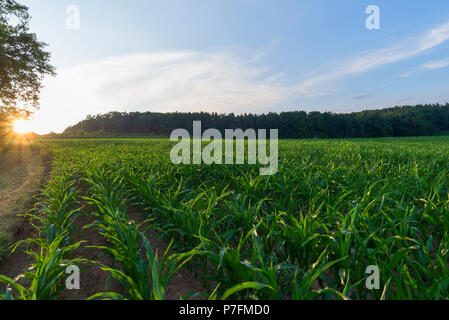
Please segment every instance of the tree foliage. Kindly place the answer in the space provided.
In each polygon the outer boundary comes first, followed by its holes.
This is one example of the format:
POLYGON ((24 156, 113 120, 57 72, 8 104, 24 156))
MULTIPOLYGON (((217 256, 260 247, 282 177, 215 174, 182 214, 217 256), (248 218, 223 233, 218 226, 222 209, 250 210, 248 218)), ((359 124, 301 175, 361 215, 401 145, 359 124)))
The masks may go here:
POLYGON ((174 129, 185 128, 191 132, 193 121, 198 120, 202 122, 202 129, 214 128, 219 129, 223 134, 225 129, 247 128, 262 129, 279 129, 279 138, 328 138, 381 137, 420 136, 431 135, 444 130, 449 130, 449 104, 442 105, 441 104, 428 105, 405 106, 343 114, 298 111, 262 114, 242 114, 192 113, 113 112, 89 117, 73 126, 66 129, 65 134, 72 135, 98 132, 132 134, 151 134, 168 136, 174 129))
POLYGON ((37 36, 29 31, 29 22, 30 18, 27 7, 18 3, 13 0, 0 0, 0 117, 13 116, 27 116, 31 110, 38 108, 39 96, 42 85, 42 81, 45 75, 54 75, 54 69, 50 62, 50 53, 45 50, 46 44, 37 40, 37 36))

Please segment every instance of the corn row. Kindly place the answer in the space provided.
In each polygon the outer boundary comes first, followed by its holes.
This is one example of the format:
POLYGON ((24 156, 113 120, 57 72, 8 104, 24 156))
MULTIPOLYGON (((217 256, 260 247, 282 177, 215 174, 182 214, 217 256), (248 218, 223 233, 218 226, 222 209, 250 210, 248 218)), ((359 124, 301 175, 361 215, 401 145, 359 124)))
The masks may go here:
POLYGON ((64 276, 66 267, 70 265, 84 263, 84 259, 67 259, 68 254, 80 246, 81 242, 70 244, 69 233, 79 209, 73 209, 77 206, 76 191, 74 184, 72 169, 59 166, 53 171, 52 178, 40 194, 41 200, 37 203, 33 213, 24 215, 34 220, 33 226, 40 232, 38 237, 18 242, 14 247, 13 252, 22 244, 34 245, 38 250, 27 249, 26 253, 33 256, 35 261, 27 272, 13 279, 0 275, 0 282, 8 284, 7 290, 0 297, 7 300, 48 300, 57 299, 64 288, 64 276), (30 284, 27 288, 18 283, 21 278, 27 278, 30 284), (13 294, 11 288, 15 289, 17 296, 13 294))
POLYGON ((149 241, 141 230, 143 225, 151 221, 144 221, 138 224, 128 219, 125 201, 126 196, 120 178, 114 177, 108 172, 101 168, 96 168, 88 172, 88 176, 85 180, 89 186, 90 197, 88 199, 97 210, 96 216, 100 219, 85 228, 95 227, 107 242, 108 246, 96 246, 114 257, 115 261, 120 264, 120 269, 102 266, 102 270, 110 272, 111 276, 120 282, 125 291, 125 296, 110 292, 94 294, 90 299, 104 298, 109 299, 154 300, 165 300, 165 290, 174 274, 194 255, 194 251, 180 255, 168 255, 169 246, 159 261, 157 254, 154 254, 149 241))

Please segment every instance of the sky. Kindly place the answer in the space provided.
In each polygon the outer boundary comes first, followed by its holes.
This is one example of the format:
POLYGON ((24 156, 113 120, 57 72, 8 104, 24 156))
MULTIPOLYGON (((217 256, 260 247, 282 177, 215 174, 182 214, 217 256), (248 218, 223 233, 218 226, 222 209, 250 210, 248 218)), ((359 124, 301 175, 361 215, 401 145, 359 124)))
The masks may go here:
POLYGON ((32 19, 30 25, 40 40, 46 42, 52 55, 51 62, 57 69, 57 77, 45 78, 41 98, 41 105, 28 126, 37 133, 60 132, 88 116, 113 111, 138 111, 171 112, 205 111, 223 113, 261 113, 297 110, 314 111, 349 112, 395 106, 449 101, 449 0, 420 1, 398 0, 285 0, 281 1, 269 0, 131 0, 18 0, 30 8, 32 19), (366 12, 367 6, 379 7, 378 29, 367 28, 366 20, 373 21, 372 11, 366 12))

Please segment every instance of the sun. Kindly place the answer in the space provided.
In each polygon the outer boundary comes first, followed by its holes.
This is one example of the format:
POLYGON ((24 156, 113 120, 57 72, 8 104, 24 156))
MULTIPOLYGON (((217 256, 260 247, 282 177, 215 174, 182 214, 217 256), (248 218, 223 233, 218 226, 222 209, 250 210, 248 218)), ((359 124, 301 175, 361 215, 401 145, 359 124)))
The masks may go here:
POLYGON ((31 124, 29 120, 19 119, 15 121, 14 120, 13 127, 14 131, 19 134, 24 134, 32 132, 31 124))

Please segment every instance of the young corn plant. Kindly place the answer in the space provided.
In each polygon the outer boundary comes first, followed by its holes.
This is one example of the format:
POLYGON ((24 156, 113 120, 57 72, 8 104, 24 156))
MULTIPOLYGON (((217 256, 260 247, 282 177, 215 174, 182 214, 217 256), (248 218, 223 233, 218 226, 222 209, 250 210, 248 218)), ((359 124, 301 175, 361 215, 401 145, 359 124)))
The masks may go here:
MULTIPOLYGON (((39 202, 33 210, 36 213, 24 215, 39 223, 39 225, 33 225, 49 240, 47 241, 52 242, 62 234, 68 235, 67 231, 71 228, 74 220, 77 216, 81 208, 76 208, 77 202, 77 191, 74 186, 75 182, 70 175, 60 169, 59 175, 55 176, 40 194, 43 200, 39 202)), ((65 244, 69 243, 69 238, 64 240, 65 244)))
POLYGON ((3 294, 3 299, 10 300, 53 300, 59 298, 59 296, 65 289, 65 272, 68 265, 77 265, 88 262, 84 259, 67 259, 67 256, 81 245, 81 242, 66 246, 61 243, 66 239, 67 234, 61 234, 50 243, 45 239, 29 239, 25 241, 40 247, 39 253, 27 249, 26 253, 33 256, 35 260, 34 264, 23 274, 13 279, 0 275, 0 282, 8 284, 7 291, 3 294), (30 283, 28 287, 23 286, 19 282, 24 278, 30 283))

